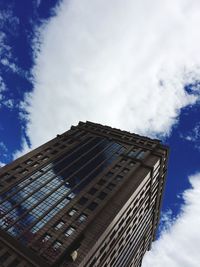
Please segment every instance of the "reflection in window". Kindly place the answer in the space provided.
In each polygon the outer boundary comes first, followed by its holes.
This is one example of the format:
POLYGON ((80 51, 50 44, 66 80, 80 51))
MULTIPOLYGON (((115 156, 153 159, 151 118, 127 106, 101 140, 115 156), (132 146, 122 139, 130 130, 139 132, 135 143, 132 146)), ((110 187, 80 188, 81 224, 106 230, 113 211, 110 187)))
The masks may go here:
MULTIPOLYGON (((0 227, 6 230, 10 235, 18 237, 25 244, 31 240, 36 232, 40 229, 71 201, 75 198, 76 194, 78 193, 100 173, 117 158, 116 152, 122 153, 124 149, 122 146, 114 142, 98 137, 88 137, 83 142, 73 146, 74 147, 63 156, 62 155, 52 163, 50 163, 43 167, 38 171, 27 177, 22 181, 20 181, 17 185, 6 192, 0 195, 0 227)), ((96 208, 97 203, 93 202, 88 208, 92 210, 96 208)), ((40 158, 43 154, 38 154, 36 157, 40 158)), ((33 163, 31 159, 30 164, 33 163)))
POLYGON ((77 214, 77 210, 75 209, 71 209, 68 213, 68 215, 72 217, 72 215, 73 217, 76 212, 77 214))
POLYGON ((65 236, 68 237, 70 236, 75 232, 75 228, 71 227, 69 227, 65 233, 65 236))
POLYGON ((79 216, 78 221, 80 223, 81 223, 85 221, 86 221, 87 217, 87 215, 83 213, 79 216))
POLYGON ((59 221, 55 226, 54 224, 54 229, 57 230, 61 229, 64 224, 64 222, 63 221, 59 221))

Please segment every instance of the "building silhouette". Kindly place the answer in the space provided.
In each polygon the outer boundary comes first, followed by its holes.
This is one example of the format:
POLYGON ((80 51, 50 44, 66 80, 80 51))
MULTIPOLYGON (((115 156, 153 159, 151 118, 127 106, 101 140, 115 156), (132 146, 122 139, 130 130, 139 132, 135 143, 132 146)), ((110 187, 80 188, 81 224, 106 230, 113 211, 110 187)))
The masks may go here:
POLYGON ((166 173, 168 153, 168 148, 161 144, 159 140, 154 140, 117 129, 89 122, 80 122, 77 127, 72 126, 70 130, 14 161, 0 170, 0 266, 11 267, 95 267, 140 267, 144 253, 151 248, 151 244, 155 237, 158 224, 166 173))

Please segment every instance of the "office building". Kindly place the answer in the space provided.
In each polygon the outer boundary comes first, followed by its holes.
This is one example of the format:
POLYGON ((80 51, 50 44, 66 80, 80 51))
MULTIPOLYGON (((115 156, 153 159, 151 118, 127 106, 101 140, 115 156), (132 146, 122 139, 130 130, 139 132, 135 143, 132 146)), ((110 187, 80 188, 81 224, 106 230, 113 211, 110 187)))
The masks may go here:
POLYGON ((72 126, 70 130, 5 166, 0 171, 0 266, 9 267, 117 267, 140 267, 144 253, 151 248, 151 244, 155 237, 158 224, 166 173, 168 153, 168 148, 158 140, 154 140, 124 131, 90 122, 80 122, 77 127, 72 126))

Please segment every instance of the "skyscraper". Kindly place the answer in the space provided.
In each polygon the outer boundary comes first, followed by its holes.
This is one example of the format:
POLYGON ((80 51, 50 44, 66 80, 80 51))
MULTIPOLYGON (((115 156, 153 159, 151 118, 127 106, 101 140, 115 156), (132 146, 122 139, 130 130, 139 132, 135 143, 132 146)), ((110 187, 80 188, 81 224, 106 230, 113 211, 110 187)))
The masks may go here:
POLYGON ((141 266, 142 259, 145 252, 150 249, 152 242, 155 238, 156 230, 158 225, 161 203, 165 181, 168 155, 168 148, 161 144, 159 140, 154 140, 117 129, 89 122, 80 122, 77 127, 72 126, 70 130, 25 155, 8 165, 1 168, 0 179, 0 258, 1 266, 10 267, 34 266, 41 267, 49 266, 60 267, 128 267, 132 266, 137 267, 141 266))

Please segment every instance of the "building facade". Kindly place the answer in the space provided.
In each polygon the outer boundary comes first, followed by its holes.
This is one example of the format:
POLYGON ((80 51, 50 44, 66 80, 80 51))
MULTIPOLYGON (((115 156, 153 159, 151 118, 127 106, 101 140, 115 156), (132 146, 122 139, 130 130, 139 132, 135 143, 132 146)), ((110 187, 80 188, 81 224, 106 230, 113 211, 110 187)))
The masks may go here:
POLYGON ((70 130, 0 169, 0 266, 11 267, 100 267, 140 267, 144 253, 151 248, 151 244, 155 237, 158 224, 167 167, 168 148, 161 144, 159 140, 154 140, 124 131, 90 122, 80 122, 77 127, 72 126, 70 130))

